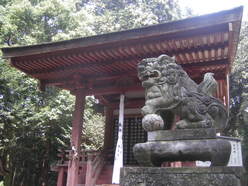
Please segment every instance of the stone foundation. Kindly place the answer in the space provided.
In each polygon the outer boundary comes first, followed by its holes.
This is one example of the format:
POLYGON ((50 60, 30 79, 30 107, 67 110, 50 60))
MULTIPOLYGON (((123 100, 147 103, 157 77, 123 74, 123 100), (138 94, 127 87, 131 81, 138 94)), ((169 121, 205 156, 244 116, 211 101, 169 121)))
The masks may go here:
POLYGON ((120 186, 246 186, 245 170, 241 167, 203 167, 185 168, 187 167, 179 168, 166 168, 144 167, 125 167, 121 169, 120 186))

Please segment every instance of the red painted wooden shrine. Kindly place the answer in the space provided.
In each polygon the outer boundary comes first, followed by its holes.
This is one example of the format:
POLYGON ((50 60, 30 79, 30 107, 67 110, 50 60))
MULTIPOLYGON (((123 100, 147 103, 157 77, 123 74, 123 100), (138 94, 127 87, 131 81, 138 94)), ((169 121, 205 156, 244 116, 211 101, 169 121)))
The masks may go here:
POLYGON ((124 152, 124 164, 135 164, 131 151, 132 145, 145 139, 146 135, 140 126, 140 114, 139 109, 144 105, 144 91, 137 77, 136 65, 141 59, 149 57, 156 57, 163 53, 175 57, 177 62, 181 65, 196 82, 201 82, 204 73, 213 72, 219 84, 217 95, 228 107, 229 93, 228 75, 236 53, 242 16, 242 6, 234 9, 197 17, 135 29, 82 38, 36 45, 6 48, 2 48, 3 56, 9 59, 12 66, 39 80, 41 89, 44 90, 46 86, 56 86, 70 91, 76 98, 75 109, 72 124, 71 146, 67 152, 61 152, 61 161, 57 164, 58 178, 57 186, 95 185, 107 184, 111 182, 113 155, 116 138, 116 122, 120 94, 125 94, 124 152), (84 101, 86 95, 95 95, 104 106, 106 119, 104 146, 103 152, 86 152, 80 150, 81 136, 81 130, 83 123, 82 117, 84 108, 84 101))

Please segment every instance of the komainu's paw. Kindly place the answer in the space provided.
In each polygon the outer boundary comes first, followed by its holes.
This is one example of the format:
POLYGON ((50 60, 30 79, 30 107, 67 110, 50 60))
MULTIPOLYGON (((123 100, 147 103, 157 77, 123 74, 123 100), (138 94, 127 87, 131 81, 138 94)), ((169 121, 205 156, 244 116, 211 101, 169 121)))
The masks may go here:
POLYGON ((193 122, 182 120, 178 121, 176 124, 176 128, 179 129, 187 129, 202 128, 210 128, 212 127, 212 123, 211 120, 206 119, 206 120, 199 121, 197 122, 193 122))
POLYGON ((189 124, 184 120, 181 120, 176 123, 176 128, 179 129, 184 129, 189 128, 189 124))

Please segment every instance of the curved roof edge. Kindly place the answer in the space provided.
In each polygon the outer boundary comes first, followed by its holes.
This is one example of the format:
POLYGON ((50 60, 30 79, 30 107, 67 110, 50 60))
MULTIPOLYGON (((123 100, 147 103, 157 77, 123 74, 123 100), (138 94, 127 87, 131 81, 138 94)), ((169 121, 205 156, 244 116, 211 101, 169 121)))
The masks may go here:
POLYGON ((137 39, 150 36, 157 35, 174 33, 181 32, 187 30, 192 30, 226 23, 237 22, 241 23, 243 11, 243 5, 229 10, 220 11, 220 12, 203 15, 170 22, 149 26, 122 31, 109 33, 87 37, 79 38, 68 40, 32 45, 12 47, 7 47, 1 48, 3 54, 3 58, 8 58, 24 56, 46 53, 56 51, 60 51, 82 47, 95 46, 130 39, 137 39))

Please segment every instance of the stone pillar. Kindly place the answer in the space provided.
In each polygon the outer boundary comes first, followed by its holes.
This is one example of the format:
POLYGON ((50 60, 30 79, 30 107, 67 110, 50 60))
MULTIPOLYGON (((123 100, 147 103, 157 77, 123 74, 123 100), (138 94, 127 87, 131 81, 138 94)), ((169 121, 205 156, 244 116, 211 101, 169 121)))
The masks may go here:
POLYGON ((85 96, 81 89, 77 90, 76 90, 75 94, 76 98, 75 105, 75 110, 73 116, 72 126, 71 143, 71 149, 70 158, 68 166, 67 186, 75 186, 78 184, 79 164, 79 158, 81 139, 82 131, 83 117, 85 100, 85 96))

